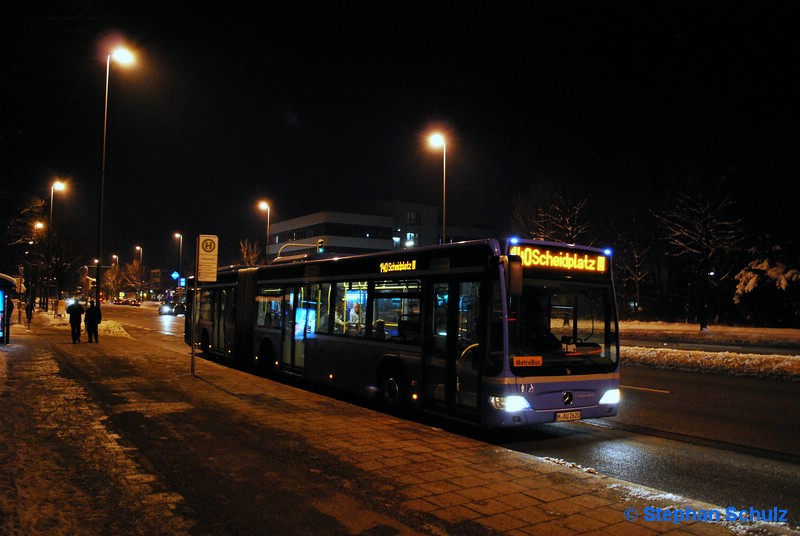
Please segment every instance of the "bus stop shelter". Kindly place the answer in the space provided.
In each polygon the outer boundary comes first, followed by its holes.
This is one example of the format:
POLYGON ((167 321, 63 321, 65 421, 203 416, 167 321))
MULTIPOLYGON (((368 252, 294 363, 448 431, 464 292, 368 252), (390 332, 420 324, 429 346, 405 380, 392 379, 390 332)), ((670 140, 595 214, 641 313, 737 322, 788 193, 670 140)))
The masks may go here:
POLYGON ((12 295, 16 288, 17 282, 13 277, 0 273, 0 344, 8 344, 10 336, 11 315, 13 311, 12 295))

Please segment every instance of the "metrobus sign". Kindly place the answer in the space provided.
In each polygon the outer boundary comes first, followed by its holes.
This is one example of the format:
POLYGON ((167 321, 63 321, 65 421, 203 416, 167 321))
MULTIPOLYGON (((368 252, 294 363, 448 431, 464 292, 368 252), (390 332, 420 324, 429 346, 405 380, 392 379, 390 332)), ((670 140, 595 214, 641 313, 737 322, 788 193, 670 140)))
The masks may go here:
POLYGON ((509 254, 521 257, 523 268, 541 268, 568 271, 603 273, 607 271, 608 265, 606 255, 594 255, 583 252, 579 253, 566 250, 557 250, 535 246, 524 246, 518 245, 510 248, 509 254))

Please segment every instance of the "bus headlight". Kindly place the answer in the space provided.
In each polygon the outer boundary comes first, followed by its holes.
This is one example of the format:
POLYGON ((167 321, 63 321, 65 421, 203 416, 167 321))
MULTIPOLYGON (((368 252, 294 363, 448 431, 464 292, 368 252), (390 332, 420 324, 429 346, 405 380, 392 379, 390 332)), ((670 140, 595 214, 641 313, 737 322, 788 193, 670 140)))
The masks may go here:
POLYGON ((530 409, 530 405, 524 397, 520 396, 507 396, 505 397, 489 397, 489 402, 494 409, 509 412, 513 412, 528 409, 530 409))
POLYGON ((602 404, 615 404, 619 403, 620 399, 620 389, 613 389, 606 391, 598 403, 602 404))

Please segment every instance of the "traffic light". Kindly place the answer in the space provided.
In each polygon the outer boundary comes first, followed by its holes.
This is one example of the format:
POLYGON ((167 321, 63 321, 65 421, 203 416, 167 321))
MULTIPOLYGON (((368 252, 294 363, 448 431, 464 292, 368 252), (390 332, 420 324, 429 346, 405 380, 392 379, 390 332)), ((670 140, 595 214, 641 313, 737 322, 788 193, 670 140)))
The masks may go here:
POLYGON ((317 252, 320 253, 324 252, 324 240, 320 239, 317 242, 317 252))

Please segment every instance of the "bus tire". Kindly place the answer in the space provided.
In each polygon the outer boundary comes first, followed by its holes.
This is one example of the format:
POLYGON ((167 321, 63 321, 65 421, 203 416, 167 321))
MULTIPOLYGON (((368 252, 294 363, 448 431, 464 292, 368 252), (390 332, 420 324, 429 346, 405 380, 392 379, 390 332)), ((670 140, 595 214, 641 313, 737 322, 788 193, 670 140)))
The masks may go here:
POLYGON ((406 410, 409 405, 409 401, 410 387, 408 377, 404 370, 400 366, 395 365, 387 367, 383 370, 379 377, 380 399, 381 406, 392 413, 400 413, 406 410))

